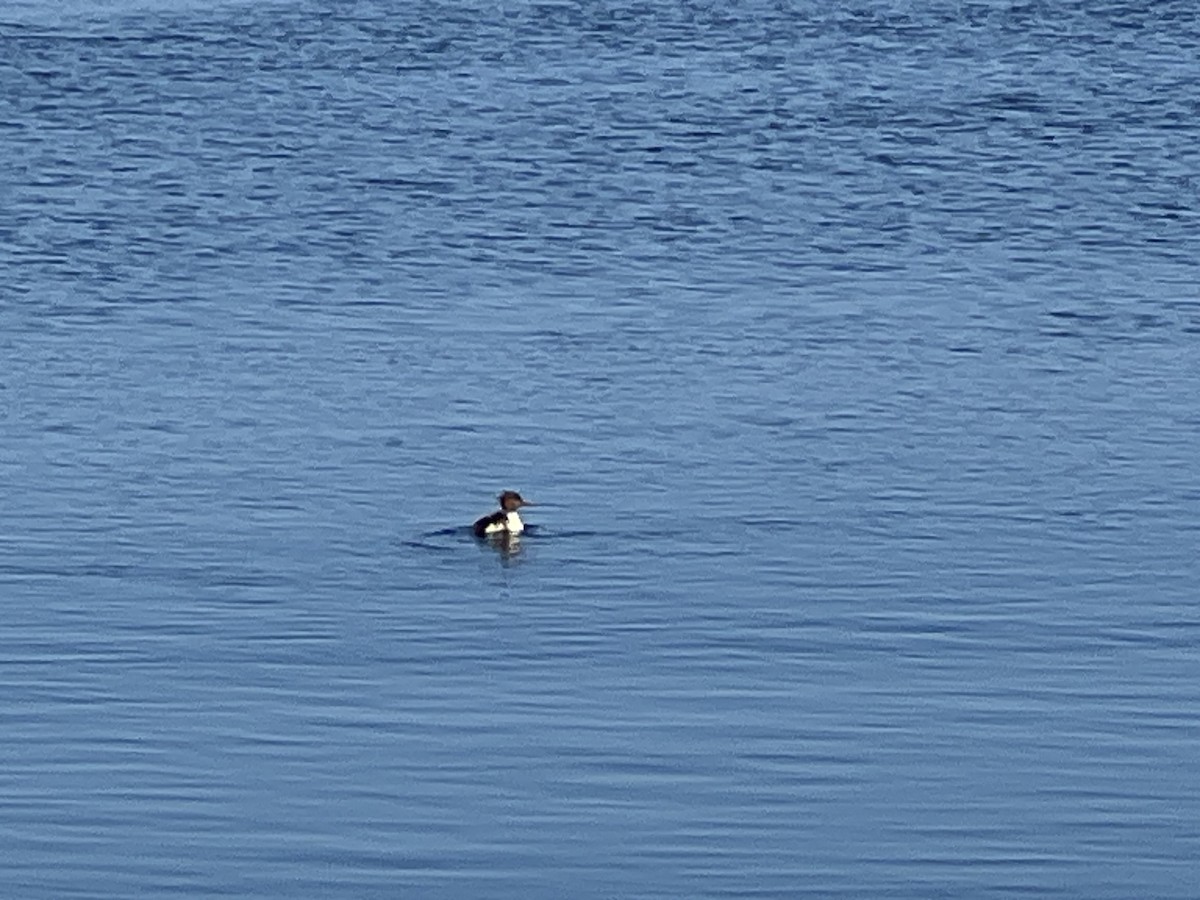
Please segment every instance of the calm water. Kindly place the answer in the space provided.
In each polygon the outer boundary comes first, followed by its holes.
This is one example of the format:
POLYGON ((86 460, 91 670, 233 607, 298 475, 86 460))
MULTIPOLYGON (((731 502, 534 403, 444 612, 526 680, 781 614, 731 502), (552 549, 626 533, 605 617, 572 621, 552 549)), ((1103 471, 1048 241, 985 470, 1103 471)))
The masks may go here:
POLYGON ((543 898, 586 897, 1194 898, 1200 888, 1200 402, 1200 32, 1193 3, 1034 2, 452 3, 95 2, 0 2, 0 845, 2 894, 13 897, 543 898), (458 532, 509 486, 545 503, 516 553, 478 545, 458 532))

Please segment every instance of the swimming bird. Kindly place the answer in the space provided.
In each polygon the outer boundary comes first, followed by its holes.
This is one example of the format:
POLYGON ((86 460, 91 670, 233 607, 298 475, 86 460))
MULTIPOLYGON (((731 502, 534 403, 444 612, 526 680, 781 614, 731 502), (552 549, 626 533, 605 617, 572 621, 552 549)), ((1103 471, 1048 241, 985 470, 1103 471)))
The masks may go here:
POLYGON ((535 505, 523 499, 519 493, 514 491, 504 491, 498 497, 500 509, 477 520, 472 527, 476 537, 484 537, 498 535, 511 536, 520 535, 526 528, 517 511, 520 507, 535 505))

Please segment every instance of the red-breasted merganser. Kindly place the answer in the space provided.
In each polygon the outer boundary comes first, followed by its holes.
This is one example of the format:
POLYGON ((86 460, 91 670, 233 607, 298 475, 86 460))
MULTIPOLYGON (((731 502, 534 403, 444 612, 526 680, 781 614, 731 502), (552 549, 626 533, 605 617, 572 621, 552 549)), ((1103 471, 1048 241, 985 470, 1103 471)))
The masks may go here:
POLYGON ((501 509, 474 522, 473 530, 476 537, 499 535, 511 536, 520 534, 526 529, 517 511, 521 506, 535 505, 523 499, 519 493, 514 491, 503 491, 498 498, 501 509))

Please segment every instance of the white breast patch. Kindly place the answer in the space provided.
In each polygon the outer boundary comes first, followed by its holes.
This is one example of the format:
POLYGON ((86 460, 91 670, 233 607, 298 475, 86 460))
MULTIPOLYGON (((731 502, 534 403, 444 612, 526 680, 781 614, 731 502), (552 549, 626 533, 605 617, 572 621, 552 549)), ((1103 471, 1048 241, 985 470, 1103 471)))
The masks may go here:
POLYGON ((516 534, 521 534, 524 530, 524 526, 523 522, 516 511, 507 512, 506 517, 503 521, 495 522, 488 524, 485 529, 485 534, 497 534, 501 533, 516 534))

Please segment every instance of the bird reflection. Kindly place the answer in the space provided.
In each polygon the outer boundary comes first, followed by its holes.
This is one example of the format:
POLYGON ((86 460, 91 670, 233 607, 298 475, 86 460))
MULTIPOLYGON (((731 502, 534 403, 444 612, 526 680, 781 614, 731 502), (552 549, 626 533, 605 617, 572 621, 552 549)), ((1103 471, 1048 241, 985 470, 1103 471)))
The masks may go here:
POLYGON ((497 554, 503 564, 507 565, 516 562, 523 549, 521 534, 502 533, 487 536, 486 538, 479 540, 480 544, 488 548, 497 554))

